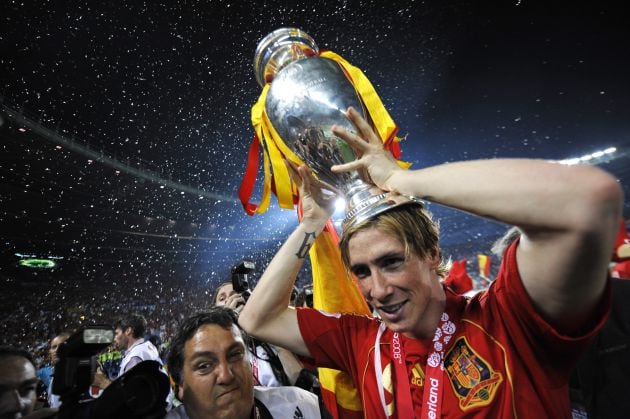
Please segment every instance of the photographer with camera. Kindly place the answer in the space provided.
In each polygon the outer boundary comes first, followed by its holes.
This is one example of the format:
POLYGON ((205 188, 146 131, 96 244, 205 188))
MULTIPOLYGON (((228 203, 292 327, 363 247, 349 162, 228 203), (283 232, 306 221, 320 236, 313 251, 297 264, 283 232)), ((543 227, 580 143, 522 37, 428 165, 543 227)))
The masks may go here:
POLYGON ((60 397, 61 403, 56 419, 103 419, 116 417, 128 419, 162 419, 166 413, 167 404, 166 400, 170 390, 169 381, 160 362, 152 360, 143 361, 136 364, 110 383, 97 399, 88 396, 88 392, 98 367, 97 356, 101 351, 111 345, 114 340, 114 332, 111 326, 100 326, 96 325, 79 329, 60 345, 57 354, 59 358, 55 368, 52 392, 60 397))
POLYGON ((227 307, 233 310, 238 314, 244 306, 251 293, 248 276, 255 271, 255 262, 245 260, 232 268, 231 280, 221 283, 215 290, 213 294, 212 301, 213 305, 227 307))
MULTIPOLYGON (((319 386, 316 375, 303 368, 301 361, 292 353, 286 350, 252 338, 248 345, 248 349, 251 354, 252 371, 258 384, 267 387, 274 387, 296 385, 319 395, 319 386)), ((231 281, 220 284, 214 292, 213 302, 215 306, 221 306, 230 308, 239 314, 251 294, 248 276, 255 272, 255 263, 247 260, 242 262, 233 268, 231 281)))
POLYGON ((240 312, 244 306, 246 301, 243 295, 235 290, 232 281, 227 281, 220 284, 216 289, 211 303, 215 306, 224 306, 229 308, 233 310, 237 313, 241 313, 240 312))
MULTIPOLYGON (((149 360, 155 361, 162 365, 158 350, 151 342, 143 338, 147 325, 146 319, 142 315, 136 314, 132 314, 117 321, 115 325, 115 335, 114 339, 117 348, 125 352, 120 365, 119 377, 141 362, 149 360)), ((108 387, 112 382, 103 372, 100 368, 95 375, 94 385, 104 389, 108 387)))

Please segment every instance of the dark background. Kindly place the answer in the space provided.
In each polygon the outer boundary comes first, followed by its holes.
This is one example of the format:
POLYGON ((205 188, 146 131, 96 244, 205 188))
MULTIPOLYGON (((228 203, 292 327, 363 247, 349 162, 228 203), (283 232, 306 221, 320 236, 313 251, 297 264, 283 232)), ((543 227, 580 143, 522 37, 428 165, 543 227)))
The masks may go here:
MULTIPOLYGON (((81 290, 120 287, 128 294, 148 301, 172 289, 188 289, 206 296, 244 258, 258 262, 254 280, 297 222, 294 211, 278 209, 276 204, 264 215, 247 217, 236 197, 252 135, 249 113, 260 92, 251 66, 257 42, 274 28, 296 26, 311 34, 321 48, 331 49, 365 71, 406 138, 402 157, 416 168, 459 160, 505 157, 528 157, 563 160, 616 146, 616 152, 592 161, 618 177, 629 195, 630 60, 628 15, 609 2, 554 2, 554 6, 528 1, 317 1, 87 1, 63 2, 29 1, 4 3, 0 15, 0 190, 0 284, 4 311, 20 310, 22 294, 45 294, 55 288, 81 290), (19 268, 16 254, 58 258, 58 267, 51 270, 19 268)), ((477 274, 476 254, 485 253, 507 227, 435 205, 429 207, 441 221, 443 254, 454 259, 469 258, 469 272, 477 274)), ((630 207, 626 200, 624 219, 630 218, 630 207)), ((300 284, 310 281, 303 273, 300 284)))

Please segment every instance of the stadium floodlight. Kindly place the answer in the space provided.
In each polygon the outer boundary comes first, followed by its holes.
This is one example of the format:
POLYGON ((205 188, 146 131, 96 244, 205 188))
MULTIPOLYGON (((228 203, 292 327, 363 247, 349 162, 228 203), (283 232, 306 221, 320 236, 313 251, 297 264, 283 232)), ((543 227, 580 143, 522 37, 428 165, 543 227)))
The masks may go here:
POLYGON ((610 159, 612 154, 617 151, 616 147, 609 147, 603 150, 599 150, 589 154, 584 155, 578 158, 571 158, 558 161, 559 163, 567 165, 573 165, 582 163, 587 164, 596 164, 600 163, 605 159, 610 159))

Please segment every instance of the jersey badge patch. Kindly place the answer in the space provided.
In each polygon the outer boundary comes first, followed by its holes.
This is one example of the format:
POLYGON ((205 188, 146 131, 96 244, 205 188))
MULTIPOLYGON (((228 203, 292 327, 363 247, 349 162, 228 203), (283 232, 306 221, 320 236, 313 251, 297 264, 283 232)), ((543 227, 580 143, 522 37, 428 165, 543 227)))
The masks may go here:
POLYGON ((485 406, 491 403, 499 386, 503 380, 502 372, 494 371, 489 363, 479 356, 470 346, 465 337, 461 336, 453 345, 444 362, 444 367, 449 377, 454 390, 459 400, 459 406, 464 411, 477 407, 485 406))

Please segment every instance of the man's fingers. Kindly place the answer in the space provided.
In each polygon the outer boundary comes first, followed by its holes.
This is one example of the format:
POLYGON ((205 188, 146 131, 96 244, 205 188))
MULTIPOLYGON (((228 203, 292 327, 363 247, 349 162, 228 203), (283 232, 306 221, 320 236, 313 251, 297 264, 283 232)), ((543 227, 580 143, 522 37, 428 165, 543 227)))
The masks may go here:
POLYGON ((314 178, 310 169, 306 165, 298 166, 294 163, 286 159, 285 158, 285 163, 288 169, 293 180, 299 188, 301 188, 309 192, 313 184, 314 178))
POLYGON ((241 294, 235 294, 229 297, 232 299, 226 304, 231 309, 235 310, 238 308, 239 304, 245 304, 245 301, 241 294))
POLYGON ((285 166, 287 167, 289 174, 291 178, 296 184, 299 188, 301 186, 302 182, 302 178, 298 171, 297 167, 294 163, 287 159, 284 159, 285 166))
POLYGON ((298 172, 303 185, 303 189, 309 193, 310 193, 312 187, 313 181, 313 176, 310 170, 307 166, 303 165, 304 166, 300 166, 297 170, 298 172))
POLYGON ((334 125, 332 128, 332 132, 347 143, 357 154, 361 154, 368 146, 367 142, 355 134, 349 131, 342 126, 334 125))
POLYGON ((348 172, 350 171, 363 169, 363 163, 359 162, 359 160, 354 160, 354 161, 347 163, 343 164, 335 165, 331 167, 331 170, 336 173, 343 172, 348 172))
POLYGON ((349 107, 346 113, 347 116, 350 120, 357 128, 359 132, 361 137, 365 139, 364 141, 371 143, 382 143, 382 142, 375 133, 373 129, 369 124, 362 116, 359 112, 352 107, 349 107))

